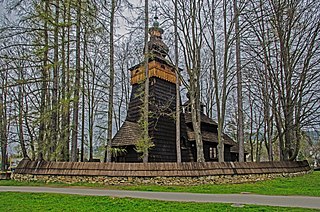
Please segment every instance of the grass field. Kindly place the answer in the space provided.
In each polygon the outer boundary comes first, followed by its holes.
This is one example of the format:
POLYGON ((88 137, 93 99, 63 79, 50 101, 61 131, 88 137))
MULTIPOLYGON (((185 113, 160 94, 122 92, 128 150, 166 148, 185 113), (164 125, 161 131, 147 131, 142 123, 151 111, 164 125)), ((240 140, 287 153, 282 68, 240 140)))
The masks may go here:
POLYGON ((248 192, 257 194, 274 195, 293 195, 316 196, 320 196, 320 172, 313 172, 313 173, 297 177, 287 178, 280 178, 272 180, 266 181, 262 181, 254 183, 235 184, 219 185, 209 185, 187 186, 152 186, 154 185, 146 186, 137 186, 123 187, 123 189, 132 190, 155 191, 181 192, 202 193, 228 194, 235 193, 248 192))
MULTIPOLYGON (((319 211, 310 209, 275 207, 266 206, 246 205, 242 208, 236 207, 232 207, 231 204, 215 203, 194 203, 172 202, 158 201, 137 199, 90 196, 67 195, 59 194, 45 194, 5 192, 0 193, 0 211, 319 211)), ((162 186, 158 185, 120 186, 106 186, 95 184, 74 184, 70 186, 92 187, 96 187, 112 189, 124 189, 129 190, 152 191, 181 192, 206 193, 218 193, 222 194, 248 192, 259 194, 276 195, 295 195, 320 196, 320 172, 314 172, 307 175, 290 178, 280 178, 268 181, 253 183, 226 185, 210 185, 188 186, 162 186)), ((40 182, 19 182, 11 180, 0 180, 0 186, 44 186, 63 187, 71 185, 60 183, 52 183, 48 184, 40 182)))
POLYGON ((320 172, 313 172, 313 173, 297 177, 289 178, 280 178, 272 180, 253 183, 238 184, 218 185, 209 185, 187 186, 170 186, 152 185, 148 185, 116 186, 105 186, 97 184, 71 184, 73 185, 58 183, 53 183, 47 184, 39 182, 17 182, 12 180, 6 181, 0 180, 0 186, 10 186, 8 185, 17 186, 21 186, 25 185, 32 186, 54 186, 56 187, 73 186, 98 187, 112 189, 134 190, 147 191, 154 191, 177 192, 207 193, 226 194, 246 192, 249 192, 257 194, 276 195, 295 195, 316 196, 320 196, 320 172))
POLYGON ((0 193, 0 211, 8 212, 17 211, 87 211, 150 211, 216 211, 298 211, 318 211, 316 210, 297 208, 272 207, 266 206, 245 205, 243 208, 236 207, 232 207, 231 204, 203 203, 188 203, 174 202, 156 201, 125 198, 118 198, 94 196, 80 196, 74 195, 52 194, 18 193, 7 192, 3 193, 0 193))

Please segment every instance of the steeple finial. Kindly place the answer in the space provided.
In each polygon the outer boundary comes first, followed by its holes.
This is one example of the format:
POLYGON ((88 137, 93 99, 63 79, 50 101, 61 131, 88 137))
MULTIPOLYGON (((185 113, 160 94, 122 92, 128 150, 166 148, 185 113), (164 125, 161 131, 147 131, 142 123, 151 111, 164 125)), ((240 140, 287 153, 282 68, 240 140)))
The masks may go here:
POLYGON ((148 48, 150 53, 152 53, 156 56, 160 56, 164 58, 165 58, 168 53, 169 50, 167 45, 162 41, 162 35, 164 31, 160 26, 159 22, 158 21, 158 11, 156 7, 154 19, 153 26, 149 29, 150 39, 148 43, 148 48))
POLYGON ((155 8, 155 13, 153 27, 159 27, 158 16, 158 7, 155 8))

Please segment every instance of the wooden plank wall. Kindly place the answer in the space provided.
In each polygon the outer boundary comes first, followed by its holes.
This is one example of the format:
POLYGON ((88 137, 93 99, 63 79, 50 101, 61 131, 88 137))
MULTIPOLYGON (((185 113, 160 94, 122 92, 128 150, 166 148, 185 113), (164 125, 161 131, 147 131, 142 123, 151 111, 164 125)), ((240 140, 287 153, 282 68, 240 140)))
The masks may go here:
POLYGON ((201 163, 191 162, 176 164, 178 163, 109 163, 87 162, 56 162, 38 161, 23 160, 19 164, 14 173, 21 174, 46 175, 79 176, 99 176, 122 177, 195 177, 204 176, 227 175, 238 175, 259 174, 282 173, 296 173, 310 170, 310 167, 307 161, 293 161, 261 162, 262 163, 247 162, 242 163, 236 162, 211 162, 201 163))

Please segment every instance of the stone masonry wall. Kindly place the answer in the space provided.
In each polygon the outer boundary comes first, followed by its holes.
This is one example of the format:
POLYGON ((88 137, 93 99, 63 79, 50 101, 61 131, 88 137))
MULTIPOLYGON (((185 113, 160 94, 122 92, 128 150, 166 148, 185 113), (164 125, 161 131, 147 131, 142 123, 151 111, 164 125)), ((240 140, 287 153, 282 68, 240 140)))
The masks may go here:
POLYGON ((185 185, 183 186, 206 184, 233 184, 251 182, 255 182, 259 181, 268 180, 281 177, 292 177, 302 175, 307 173, 310 171, 302 171, 304 172, 290 173, 262 174, 236 175, 225 175, 213 176, 191 177, 119 177, 97 176, 72 176, 50 175, 43 175, 21 174, 14 174, 12 178, 18 181, 39 182, 43 182, 48 183, 55 182, 71 184, 76 184, 87 183, 107 185, 164 185, 168 186, 175 185, 185 185))

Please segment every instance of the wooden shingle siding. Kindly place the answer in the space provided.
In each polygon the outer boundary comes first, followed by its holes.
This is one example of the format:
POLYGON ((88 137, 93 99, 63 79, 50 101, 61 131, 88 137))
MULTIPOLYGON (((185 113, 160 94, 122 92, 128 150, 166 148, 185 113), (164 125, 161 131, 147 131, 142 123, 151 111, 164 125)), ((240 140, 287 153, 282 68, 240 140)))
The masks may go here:
MULTIPOLYGON (((150 149, 148 162, 175 162, 177 158, 176 152, 176 135, 174 115, 175 113, 176 85, 175 79, 174 66, 163 58, 155 57, 149 60, 150 83, 149 86, 149 112, 151 115, 149 118, 149 135, 155 146, 150 149)), ((141 117, 141 113, 144 85, 141 79, 144 79, 144 65, 142 63, 130 69, 132 80, 132 90, 126 119, 120 129, 116 134, 112 141, 112 146, 126 149, 127 153, 116 158, 113 158, 113 161, 120 162, 141 162, 140 155, 135 152, 134 146, 139 139, 142 131, 138 123, 141 117)), ((191 121, 191 113, 181 113, 180 125, 182 162, 187 162, 196 161, 196 148, 194 144, 195 138, 191 121)), ((206 161, 210 161, 208 152, 210 147, 218 143, 217 134, 217 123, 201 112, 201 129, 204 142, 210 142, 214 144, 210 145, 204 145, 205 149, 206 161)), ((229 147, 238 145, 228 136, 223 134, 225 145, 225 161, 236 161, 237 147, 231 155, 229 147)))
POLYGON ((132 86, 132 90, 131 94, 127 116, 126 120, 133 122, 138 122, 139 118, 140 120, 141 115, 142 97, 138 94, 141 94, 143 90, 142 88, 143 88, 141 84, 136 84, 132 86))
POLYGON ((23 160, 19 164, 15 171, 16 174, 50 175, 75 176, 99 176, 122 177, 180 177, 195 177, 204 176, 227 175, 238 175, 261 174, 284 173, 293 173, 309 171, 310 167, 307 161, 298 161, 264 162, 259 163, 251 162, 245 162, 241 163, 237 162, 213 162, 199 163, 191 162, 177 164, 179 163, 108 163, 86 162, 52 162, 42 161, 40 162, 27 160, 23 160))

